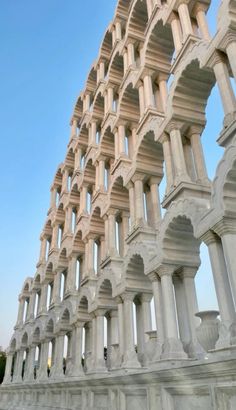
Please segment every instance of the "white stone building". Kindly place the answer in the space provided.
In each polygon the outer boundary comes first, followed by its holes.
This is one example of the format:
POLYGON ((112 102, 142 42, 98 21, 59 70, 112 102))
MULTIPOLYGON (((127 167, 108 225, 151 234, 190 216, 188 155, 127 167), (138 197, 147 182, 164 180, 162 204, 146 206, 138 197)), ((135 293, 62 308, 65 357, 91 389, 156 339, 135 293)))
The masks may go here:
POLYGON ((91 68, 83 91, 78 97, 71 120, 71 134, 64 162, 58 167, 51 188, 51 203, 41 235, 40 255, 35 276, 25 280, 19 298, 19 309, 17 321, 8 351, 5 379, 0 391, 0 410, 16 409, 115 410, 235 410, 236 406, 236 181, 236 101, 230 78, 236 79, 236 0, 222 0, 218 15, 218 30, 213 39, 209 33, 206 15, 211 0, 119 0, 114 17, 105 34, 96 62, 91 68), (200 139, 206 124, 205 111, 210 92, 217 81, 225 116, 222 131, 214 140, 225 149, 213 181, 208 178, 200 139), (194 280, 200 265, 199 248, 203 241, 208 248, 220 312, 199 312, 194 280), (166 184, 164 201, 160 204, 159 187, 164 175, 166 184), (152 325, 151 300, 154 300, 156 329, 152 325), (166 84, 172 73, 173 78, 169 90, 166 84))

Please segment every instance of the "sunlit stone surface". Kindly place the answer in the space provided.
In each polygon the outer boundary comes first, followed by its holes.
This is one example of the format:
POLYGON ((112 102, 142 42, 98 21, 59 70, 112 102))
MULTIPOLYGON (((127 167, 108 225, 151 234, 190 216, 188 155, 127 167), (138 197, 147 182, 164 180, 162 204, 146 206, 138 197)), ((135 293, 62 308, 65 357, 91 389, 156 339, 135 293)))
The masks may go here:
POLYGON ((236 410, 236 322, 235 317, 236 285, 236 101, 230 78, 236 76, 236 0, 222 0, 218 15, 218 31, 214 38, 210 37, 206 15, 211 0, 194 1, 188 0, 119 0, 113 21, 106 32, 97 60, 89 73, 84 90, 78 98, 71 119, 71 134, 65 160, 57 169, 51 188, 51 204, 41 236, 40 254, 35 277, 25 279, 20 295, 17 321, 8 351, 5 379, 0 391, 0 409, 31 410, 36 409, 93 410, 236 410), (205 111, 208 98, 217 81, 225 116, 221 134, 213 137, 225 149, 212 182, 208 177, 200 138, 206 124, 205 111), (208 247, 219 309, 218 320, 216 312, 199 312, 194 280, 200 265, 199 248, 203 241, 208 247), (159 191, 162 180, 165 187, 164 199, 160 204, 159 191), (166 84, 172 73, 171 86, 166 84))

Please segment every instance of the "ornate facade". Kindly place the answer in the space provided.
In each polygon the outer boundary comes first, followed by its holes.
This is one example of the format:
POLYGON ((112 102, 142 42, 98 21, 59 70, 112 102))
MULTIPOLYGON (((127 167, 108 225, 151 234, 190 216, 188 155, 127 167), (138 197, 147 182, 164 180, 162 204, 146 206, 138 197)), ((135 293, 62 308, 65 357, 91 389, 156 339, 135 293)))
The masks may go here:
POLYGON ((34 277, 26 279, 19 297, 19 311, 14 333, 9 346, 4 383, 0 390, 0 409, 129 410, 185 410, 236 409, 236 319, 235 314, 236 290, 236 100, 230 77, 236 77, 236 0, 222 0, 218 13, 218 29, 214 39, 210 37, 206 16, 211 0, 119 0, 113 20, 106 32, 96 62, 91 68, 83 91, 78 97, 71 120, 71 134, 64 162, 58 166, 51 188, 51 203, 41 235, 40 257, 34 277), (201 141, 206 122, 205 111, 209 95, 217 81, 225 116, 221 133, 214 138, 224 151, 213 181, 208 178, 201 141), (199 248, 203 241, 208 247, 219 309, 219 320, 216 312, 198 313, 198 302, 194 282, 200 265, 199 248), (161 204, 159 197, 159 186, 163 180, 165 184, 165 195, 161 204), (199 316, 206 319, 199 328, 199 316), (152 300, 155 314, 151 314, 152 300))

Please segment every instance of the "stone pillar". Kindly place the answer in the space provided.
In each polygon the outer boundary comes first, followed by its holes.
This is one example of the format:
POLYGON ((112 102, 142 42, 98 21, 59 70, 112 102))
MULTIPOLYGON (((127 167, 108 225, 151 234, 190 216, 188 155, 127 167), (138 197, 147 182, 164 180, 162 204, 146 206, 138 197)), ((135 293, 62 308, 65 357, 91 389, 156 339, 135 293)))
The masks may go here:
POLYGON ((28 358, 28 362, 26 375, 25 380, 29 382, 33 382, 34 378, 34 372, 35 360, 36 344, 32 344, 29 349, 28 358))
POLYGON ((159 87, 161 100, 163 112, 166 112, 166 108, 168 95, 167 80, 166 76, 160 75, 159 80, 159 87))
POLYGON ((122 295, 123 303, 123 320, 125 332, 124 333, 124 353, 123 368, 140 368, 140 363, 138 362, 137 355, 135 351, 134 342, 134 335, 133 312, 133 301, 134 295, 132 294, 126 293, 122 295))
POLYGON ((136 175, 134 179, 133 177, 134 183, 135 195, 135 199, 136 219, 136 224, 139 225, 144 225, 145 223, 144 201, 143 192, 143 183, 142 176, 138 175, 136 175))
POLYGON ((14 352, 8 352, 6 358, 6 363, 5 372, 4 376, 3 385, 6 384, 10 384, 11 382, 11 374, 12 366, 13 362, 14 352))
POLYGON ((150 189, 152 205, 152 220, 155 228, 156 226, 156 229, 159 225, 161 220, 161 208, 159 194, 159 179, 154 178, 156 177, 151 177, 150 180, 150 189))
POLYGON ((104 224, 105 240, 105 255, 107 256, 109 252, 109 224, 108 217, 106 214, 103 218, 104 220, 104 224))
POLYGON ((188 329, 190 340, 186 347, 189 355, 189 357, 193 357, 202 358, 204 355, 202 347, 200 346, 196 336, 196 329, 199 324, 198 318, 194 315, 199 311, 195 283, 195 276, 197 272, 197 268, 185 267, 182 270, 182 277, 184 292, 184 296, 186 303, 186 309, 187 317, 188 329))
POLYGON ((152 80, 151 75, 147 75, 149 74, 145 75, 143 80, 144 86, 145 105, 145 108, 152 108, 154 107, 153 94, 152 80))
POLYGON ((88 275, 90 276, 94 276, 95 272, 94 271, 94 238, 90 237, 88 239, 88 254, 86 255, 87 257, 87 267, 88 275))
POLYGON ((82 214, 87 212, 86 203, 87 197, 87 193, 88 187, 85 185, 82 186, 82 191, 80 197, 80 213, 82 214))
POLYGON ((194 35, 192 25, 188 8, 188 6, 185 1, 186 0, 183 0, 181 4, 179 5, 178 10, 180 20, 182 28, 183 34, 183 40, 185 41, 188 35, 190 34, 194 35))
POLYGON ((104 183, 105 169, 105 162, 102 158, 99 162, 99 189, 102 191, 106 190, 105 189, 104 183))
POLYGON ((17 351, 17 353, 16 364, 13 379, 13 381, 17 383, 22 383, 22 371, 23 361, 24 353, 25 349, 23 348, 22 348, 17 351))
POLYGON ((51 249, 57 249, 58 247, 58 240, 59 228, 59 224, 54 224, 53 227, 52 238, 51 249))
POLYGON ((75 292, 76 290, 76 272, 77 260, 77 256, 71 256, 69 259, 69 263, 67 280, 66 283, 67 287, 66 292, 75 292))
POLYGON ((100 61, 99 68, 99 72, 100 80, 104 80, 105 76, 105 61, 101 60, 103 61, 100 61))
POLYGON ((135 194, 134 185, 132 181, 129 181, 127 187, 129 191, 129 200, 130 214, 131 230, 134 227, 136 219, 135 204, 135 194))
POLYGON ((75 152, 75 170, 76 170, 80 171, 81 169, 81 162, 82 154, 82 150, 79 146, 75 152))
POLYGON ((68 192, 67 185, 68 178, 69 174, 69 170, 66 168, 65 167, 63 172, 62 179, 62 192, 68 192))
POLYGON ((220 238, 216 236, 213 232, 209 231, 201 237, 208 247, 212 270, 216 292, 220 313, 221 317, 221 321, 227 325, 227 327, 234 321, 235 317, 235 312, 230 285, 224 255, 220 238))
POLYGON ((140 116, 142 117, 144 113, 145 109, 145 102, 144 91, 144 87, 143 82, 140 82, 138 87, 139 97, 140 116))
POLYGON ((116 21, 115 25, 116 35, 117 40, 121 40, 122 38, 122 30, 121 23, 120 21, 116 21))
POLYGON ((211 39, 210 33, 209 32, 207 20, 206 21, 205 9, 204 5, 200 3, 197 3, 195 10, 196 20, 202 36, 204 40, 210 41, 211 39))
POLYGON ((165 163, 166 179, 166 195, 167 195, 173 186, 173 175, 172 158, 170 141, 169 137, 166 133, 162 141, 164 156, 165 163))
POLYGON ((108 104, 108 111, 112 112, 113 110, 113 103, 114 95, 114 91, 112 87, 109 87, 107 92, 108 104))
POLYGON ((61 275, 60 271, 57 271, 55 274, 54 279, 53 292, 53 296, 52 303, 57 305, 58 304, 60 303, 60 285, 61 275))
POLYGON ((19 301, 18 312, 17 322, 16 324, 17 326, 21 326, 23 323, 24 306, 24 299, 21 295, 21 297, 19 297, 19 301))
POLYGON ((235 59, 236 47, 236 38, 234 35, 230 35, 227 42, 228 43, 226 46, 226 50, 231 68, 232 70, 235 81, 236 81, 236 63, 235 59))
POLYGON ((215 55, 213 57, 213 67, 216 78, 220 93, 224 110, 225 116, 232 114, 236 109, 236 102, 234 93, 233 89, 231 85, 229 74, 227 66, 227 63, 224 56, 218 52, 215 52, 215 55))
POLYGON ((36 298, 36 292, 37 294, 36 290, 32 290, 30 297, 29 308, 29 320, 33 320, 34 318, 34 310, 36 298))
POLYGON ((192 149, 193 159, 194 157, 194 162, 197 178, 197 182, 201 182, 201 183, 209 185, 209 181, 210 182, 208 178, 206 166, 201 141, 199 129, 195 127, 191 127, 189 131, 190 140, 192 149))
POLYGON ((84 371, 81 360, 82 360, 82 338, 83 332, 84 322, 79 322, 79 321, 75 323, 75 324, 72 331, 72 344, 71 353, 72 365, 69 372, 69 375, 75 377, 79 377, 84 375, 84 371))
POLYGON ((40 262, 45 262, 46 260, 46 253, 47 243, 47 239, 44 235, 44 238, 43 236, 41 240, 40 255, 40 262))
POLYGON ((118 126, 119 140, 119 150, 120 156, 122 156, 126 155, 125 150, 125 127, 124 125, 120 125, 118 126))
POLYGON ((121 363, 123 361, 124 349, 125 344, 124 337, 125 339, 124 326, 124 314, 123 307, 124 307, 122 299, 119 297, 117 297, 116 302, 117 300, 118 310, 118 331, 119 349, 121 363))
POLYGON ((180 131, 177 129, 172 129, 170 132, 171 148, 172 154, 173 152, 173 156, 175 171, 175 182, 176 186, 179 182, 185 181, 189 182, 190 180, 189 175, 188 177, 187 171, 184 154, 182 140, 180 131))
POLYGON ((109 255, 112 256, 117 256, 116 239, 116 222, 115 215, 116 211, 114 210, 109 210, 108 220, 109 228, 109 239, 108 243, 109 249, 109 255))
POLYGON ((48 366, 48 357, 49 345, 49 341, 47 340, 45 340, 41 342, 40 360, 40 364, 38 376, 39 380, 47 380, 48 378, 47 370, 48 366))
POLYGON ((72 119, 71 128, 71 139, 75 137, 77 137, 77 119, 75 118, 72 119))
POLYGON ((128 54, 128 65, 131 66, 135 66, 135 59, 134 48, 134 44, 130 42, 127 46, 128 54))
POLYGON ((123 63, 124 69, 124 73, 125 75, 128 67, 128 53, 126 48, 123 55, 123 63))
POLYGON ((105 313, 102 309, 98 309, 95 313, 96 317, 96 358, 95 362, 96 372, 103 372, 107 370, 104 358, 104 313, 105 313))
POLYGON ((149 276, 152 283, 153 294, 155 309, 156 324, 157 328, 157 341, 158 341, 160 345, 162 345, 164 341, 164 333, 163 312, 162 294, 161 289, 161 282, 159 278, 158 278, 156 274, 149 276))
POLYGON ((182 35, 181 28, 180 24, 179 17, 176 13, 173 12, 170 18, 171 26, 173 37, 176 53, 177 55, 180 50, 181 50, 182 46, 182 35))
POLYGON ((90 107, 90 94, 87 93, 85 96, 84 102, 85 106, 84 107, 84 111, 89 111, 90 107))
POLYGON ((120 248, 120 252, 123 257, 125 255, 127 251, 127 247, 126 242, 125 240, 128 235, 129 231, 129 214, 126 212, 122 212, 122 230, 120 248))
POLYGON ((60 378, 64 376, 63 371, 63 363, 64 343, 64 339, 65 333, 63 332, 57 334, 55 346, 55 357, 54 364, 52 368, 52 378, 55 379, 60 378))
POLYGON ((66 234, 70 234, 71 233, 72 221, 72 206, 68 206, 65 211, 66 216, 65 217, 65 232, 66 234))
POLYGON ((119 136, 118 129, 115 129, 114 137, 115 149, 115 161, 117 161, 119 157, 119 136))
POLYGON ((45 314, 46 314, 47 310, 47 298, 48 286, 48 282, 44 282, 41 289, 41 294, 39 310, 40 315, 45 314))
POLYGON ((161 278, 162 297, 163 303, 163 308, 165 328, 165 342, 164 340, 162 359, 182 359, 186 358, 186 354, 184 353, 182 344, 178 337, 178 332, 176 314, 175 302, 172 279, 173 269, 172 267, 168 267, 163 265, 158 270, 158 274, 161 278))

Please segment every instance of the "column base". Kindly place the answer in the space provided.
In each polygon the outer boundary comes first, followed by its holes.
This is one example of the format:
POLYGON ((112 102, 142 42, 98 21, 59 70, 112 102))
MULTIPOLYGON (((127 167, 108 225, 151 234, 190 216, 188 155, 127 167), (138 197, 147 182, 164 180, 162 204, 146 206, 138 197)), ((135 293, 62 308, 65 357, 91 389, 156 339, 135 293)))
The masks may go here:
POLYGON ((180 340, 174 338, 170 338, 166 340, 163 345, 163 351, 161 357, 161 359, 168 360, 173 360, 171 359, 177 360, 188 359, 187 354, 184 352, 183 347, 183 346, 180 340))
POLYGON ((193 340, 186 344, 184 351, 187 352, 189 358, 194 359, 203 359, 206 357, 206 353, 204 349, 202 347, 197 340, 193 341, 193 340))
POLYGON ((127 351, 124 355, 124 359, 122 364, 122 368, 134 369, 141 368, 141 364, 139 362, 137 357, 137 353, 133 350, 129 350, 131 351, 127 351))

